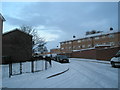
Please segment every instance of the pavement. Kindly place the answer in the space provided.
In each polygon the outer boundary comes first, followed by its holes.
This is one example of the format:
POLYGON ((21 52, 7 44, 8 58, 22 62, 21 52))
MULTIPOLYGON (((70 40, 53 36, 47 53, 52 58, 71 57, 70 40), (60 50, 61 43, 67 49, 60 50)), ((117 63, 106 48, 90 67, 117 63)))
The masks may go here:
POLYGON ((77 61, 81 61, 90 62, 101 63, 106 64, 110 64, 110 61, 101 60, 91 59, 78 58, 70 58, 72 59, 76 59, 77 61))
MULTIPOLYGON (((59 75, 69 70, 69 63, 61 63, 54 61, 52 61, 52 66, 50 66, 46 69, 48 70, 43 70, 38 72, 30 73, 24 73, 20 75, 15 75, 10 77, 13 78, 17 77, 15 76, 19 77, 23 77, 27 75, 28 76, 32 76, 30 75, 36 76, 34 75, 40 74, 38 75, 42 78, 51 78, 51 77, 59 75)), ((8 74, 7 76, 6 80, 8 78, 8 74)))
POLYGON ((47 78, 51 78, 58 75, 62 74, 69 70, 69 63, 61 63, 53 61, 52 62, 52 67, 50 67, 44 72, 43 70, 44 74, 47 70, 47 74, 46 72, 47 75, 44 76, 47 78))

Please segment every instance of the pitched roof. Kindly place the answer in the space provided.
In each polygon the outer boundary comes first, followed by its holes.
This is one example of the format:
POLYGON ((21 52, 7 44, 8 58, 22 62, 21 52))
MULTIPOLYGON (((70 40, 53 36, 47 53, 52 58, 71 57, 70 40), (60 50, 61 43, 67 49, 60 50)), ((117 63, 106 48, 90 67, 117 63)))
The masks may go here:
POLYGON ((14 29, 10 31, 3 33, 3 36, 8 34, 14 32, 18 31, 23 33, 32 37, 33 36, 29 34, 20 30, 21 29, 15 28, 17 29, 14 29))
POLYGON ((1 13, 0 14, 0 18, 4 21, 6 21, 4 17, 3 17, 1 13))

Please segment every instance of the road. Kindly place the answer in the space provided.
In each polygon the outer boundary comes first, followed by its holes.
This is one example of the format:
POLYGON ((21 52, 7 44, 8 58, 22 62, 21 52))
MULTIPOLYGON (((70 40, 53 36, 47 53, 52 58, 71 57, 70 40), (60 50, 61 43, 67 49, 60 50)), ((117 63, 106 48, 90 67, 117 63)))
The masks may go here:
POLYGON ((81 59, 70 59, 69 70, 69 71, 61 75, 56 77, 53 79, 58 83, 56 84, 52 85, 54 86, 49 86, 53 88, 55 87, 60 88, 64 87, 65 88, 117 88, 118 86, 118 69, 116 68, 112 68, 110 64, 100 63, 95 62, 85 61, 81 59), (54 79, 57 79, 57 77, 59 77, 59 79, 57 80, 54 79))
POLYGON ((15 76, 11 78, 4 79, 3 82, 3 87, 12 88, 118 88, 118 68, 112 68, 110 64, 106 63, 99 63, 95 61, 96 62, 89 60, 91 59, 85 60, 87 59, 81 59, 73 58, 75 59, 70 59, 70 63, 59 64, 59 66, 56 65, 58 64, 55 64, 56 66, 53 65, 53 67, 45 71, 41 72, 21 75, 15 76), (66 68, 70 68, 69 69, 68 71, 57 76, 50 78, 46 78, 45 74, 46 75, 49 76, 49 74, 48 73, 63 67, 64 65, 68 67, 66 68))

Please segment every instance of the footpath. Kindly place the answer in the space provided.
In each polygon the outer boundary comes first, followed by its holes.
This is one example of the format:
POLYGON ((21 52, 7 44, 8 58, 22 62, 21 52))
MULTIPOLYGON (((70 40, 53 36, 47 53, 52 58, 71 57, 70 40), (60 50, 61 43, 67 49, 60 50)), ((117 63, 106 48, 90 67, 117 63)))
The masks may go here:
POLYGON ((40 84, 45 85, 45 84, 41 82, 45 82, 47 80, 51 80, 51 78, 54 78, 58 76, 56 75, 59 75, 69 70, 69 63, 64 63, 62 64, 58 62, 52 61, 52 67, 48 67, 47 70, 39 71, 41 72, 28 73, 24 73, 20 75, 16 75, 11 77, 12 78, 7 77, 9 78, 3 78, 2 81, 2 88, 16 88, 20 87, 21 84, 21 87, 30 87, 30 83, 35 84, 32 82, 36 82, 38 85, 39 86, 40 84))
POLYGON ((98 60, 94 59, 90 59, 78 58, 71 58, 71 60, 76 60, 81 61, 90 62, 101 63, 106 64, 110 64, 110 61, 98 60))

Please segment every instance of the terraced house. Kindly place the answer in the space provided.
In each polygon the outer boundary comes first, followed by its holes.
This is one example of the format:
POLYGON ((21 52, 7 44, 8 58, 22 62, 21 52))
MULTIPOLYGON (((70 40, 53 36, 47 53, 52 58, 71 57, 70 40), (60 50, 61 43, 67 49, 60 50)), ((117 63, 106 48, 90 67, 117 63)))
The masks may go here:
POLYGON ((101 33, 93 35, 89 36, 91 35, 89 35, 84 38, 77 39, 71 40, 60 42, 60 49, 61 53, 70 53, 76 50, 80 50, 84 49, 93 48, 96 46, 104 46, 102 45, 106 46, 104 45, 111 47, 119 47, 120 45, 120 38, 119 40, 120 36, 120 32, 115 32, 111 31, 108 33, 101 33))

